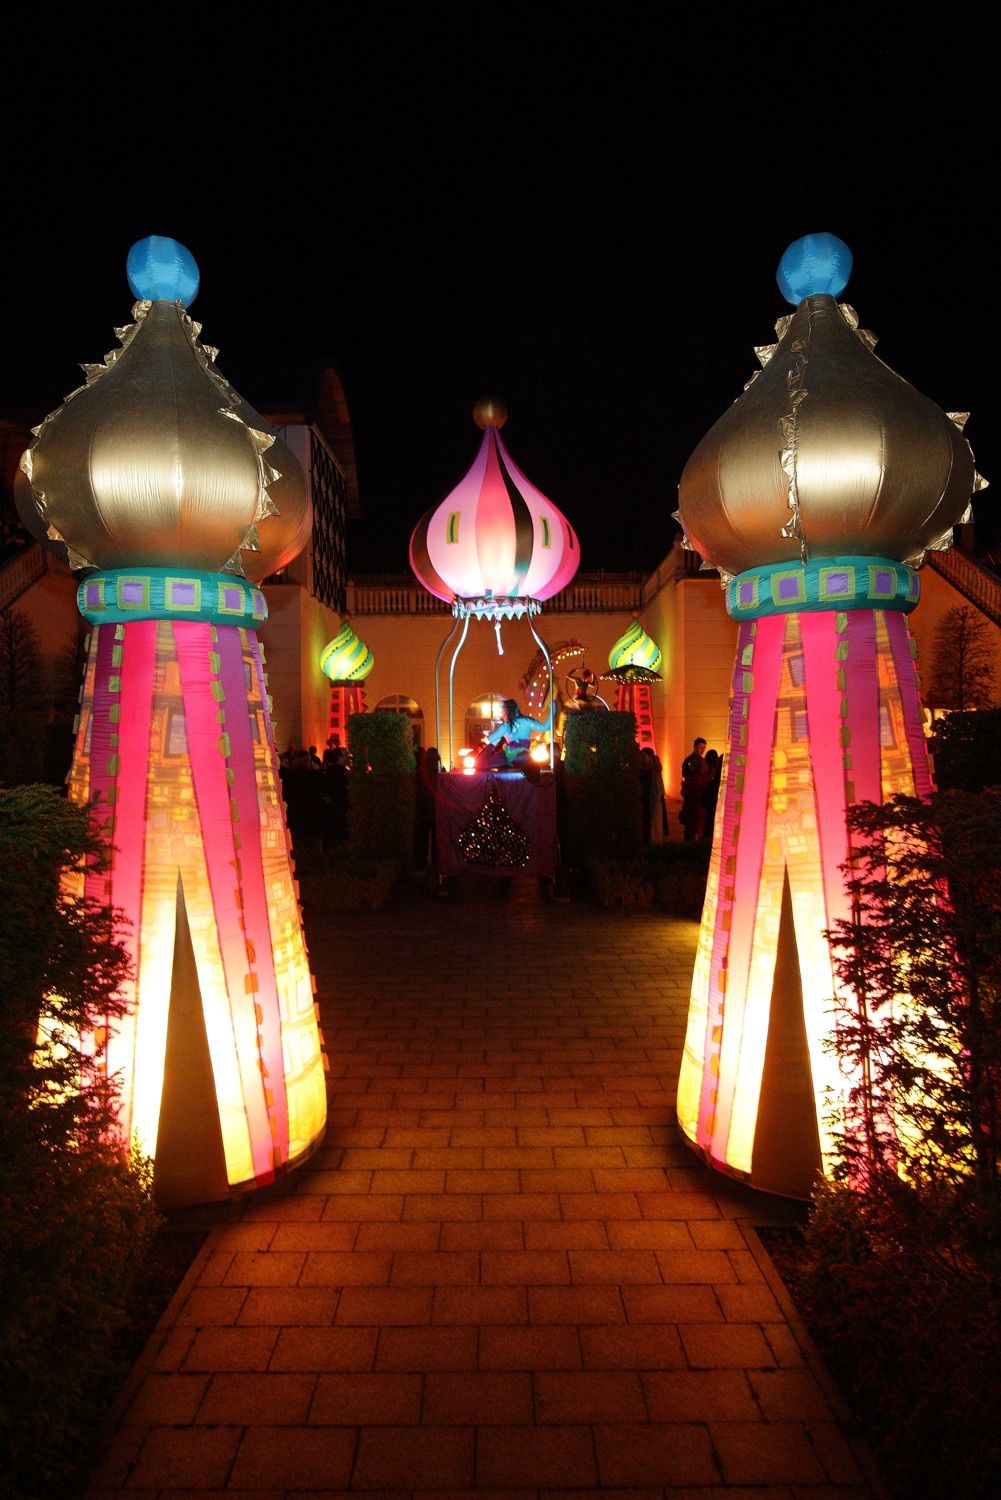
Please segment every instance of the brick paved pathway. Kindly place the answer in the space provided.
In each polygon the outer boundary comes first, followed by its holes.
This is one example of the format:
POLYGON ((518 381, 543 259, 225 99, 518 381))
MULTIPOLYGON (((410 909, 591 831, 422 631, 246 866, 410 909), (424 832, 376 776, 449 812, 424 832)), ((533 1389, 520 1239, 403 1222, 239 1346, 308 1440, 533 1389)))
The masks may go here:
POLYGON ((332 1497, 348 1491, 383 1497, 471 1492, 511 1500, 600 1494, 631 1500, 729 1495, 851 1500, 871 1494, 798 1334, 770 1287, 742 1220, 773 1218, 777 1206, 707 1173, 676 1137, 672 1113, 696 931, 693 922, 546 903, 530 882, 468 882, 446 900, 415 893, 389 911, 338 916, 306 911, 330 1064, 331 1113, 325 1148, 282 1190, 250 1199, 237 1219, 216 1229, 138 1367, 127 1406, 93 1490, 95 1497, 332 1497))

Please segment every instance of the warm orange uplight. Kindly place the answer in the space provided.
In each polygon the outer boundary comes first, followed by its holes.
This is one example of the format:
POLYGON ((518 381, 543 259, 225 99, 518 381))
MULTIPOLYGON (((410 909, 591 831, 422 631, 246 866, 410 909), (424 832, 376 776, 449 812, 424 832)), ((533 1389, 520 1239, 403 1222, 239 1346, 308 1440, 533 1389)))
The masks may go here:
POLYGON ((533 745, 530 751, 530 757, 532 761, 538 764, 546 764, 549 760, 549 752, 545 742, 539 741, 533 745))

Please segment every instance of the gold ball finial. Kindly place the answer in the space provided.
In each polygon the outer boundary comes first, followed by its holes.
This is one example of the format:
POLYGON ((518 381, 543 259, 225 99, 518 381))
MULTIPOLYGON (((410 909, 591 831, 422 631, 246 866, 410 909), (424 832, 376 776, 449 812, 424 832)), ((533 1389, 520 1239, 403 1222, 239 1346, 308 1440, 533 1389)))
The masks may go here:
POLYGON ((484 397, 477 402, 473 409, 473 418, 477 425, 482 429, 492 428, 499 429, 507 422, 508 412, 504 402, 494 397, 484 397))

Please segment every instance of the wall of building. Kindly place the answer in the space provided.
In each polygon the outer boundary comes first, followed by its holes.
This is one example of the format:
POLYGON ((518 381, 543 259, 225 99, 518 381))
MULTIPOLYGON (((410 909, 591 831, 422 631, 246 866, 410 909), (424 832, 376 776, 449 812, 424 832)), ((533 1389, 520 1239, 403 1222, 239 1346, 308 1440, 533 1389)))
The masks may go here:
MULTIPOLYGON (((368 615, 359 612, 351 617, 352 627, 373 653, 375 666, 364 684, 367 708, 372 709, 384 698, 400 695, 416 699, 424 714, 424 745, 436 745, 438 738, 435 716, 435 663, 438 651, 454 623, 450 615, 368 615)), ((454 669, 454 749, 461 745, 467 706, 487 694, 515 698, 525 707, 525 693, 520 683, 538 650, 527 620, 504 621, 501 625, 502 654, 498 653, 496 633, 491 622, 472 620, 454 669)), ((630 624, 633 615, 624 610, 581 614, 549 614, 544 610, 534 623, 549 648, 572 637, 579 640, 584 649, 584 662, 597 673, 607 666, 609 650, 630 624)), ((443 656, 440 676, 443 726, 447 721, 448 669, 457 636, 443 656)), ((605 696, 610 685, 606 684, 601 693, 605 696)))
MULTIPOLYGON (((662 682, 650 686, 657 745, 670 795, 680 794, 680 763, 696 735, 704 735, 711 745, 724 750, 736 628, 728 618, 717 578, 685 575, 675 550, 648 579, 639 622, 662 650, 662 682)), ((448 614, 366 613, 361 609, 351 617, 352 626, 371 651, 376 664, 364 685, 369 710, 388 697, 403 696, 416 700, 424 714, 424 744, 437 743, 435 715, 435 659, 454 622, 448 614)), ((520 682, 537 651, 527 620, 504 621, 500 631, 505 654, 499 656, 494 628, 489 622, 472 620, 454 671, 454 748, 461 746, 466 708, 487 693, 526 701, 520 682)), ((634 612, 624 609, 563 613, 543 609, 535 625, 551 649, 572 638, 582 643, 584 663, 599 674, 607 667, 609 650, 630 625, 634 612)), ((443 726, 447 718, 448 668, 458 633, 443 655, 440 675, 443 726)), ((602 696, 614 707, 616 686, 610 681, 601 685, 602 696)))
POLYGON ((269 609, 269 619, 260 631, 272 708, 276 745, 279 751, 316 745, 322 751, 327 739, 329 719, 329 683, 319 668, 319 658, 323 648, 336 633, 341 621, 336 614, 295 584, 268 585, 264 590, 269 609))
POLYGON ((945 577, 929 564, 920 571, 921 595, 919 603, 909 618, 910 629, 916 645, 916 661, 922 693, 930 688, 933 670, 936 631, 944 616, 950 609, 961 607, 974 608, 977 618, 984 624, 986 631, 985 640, 992 647, 995 672, 995 702, 1001 702, 1001 627, 979 610, 945 577))
POLYGON ((49 554, 46 558, 46 569, 38 579, 15 599, 11 607, 27 618, 38 640, 47 691, 51 690, 59 659, 67 652, 75 649, 80 632, 86 629, 76 605, 77 581, 68 568, 49 554))
POLYGON ((665 785, 670 796, 680 796, 680 765, 697 735, 706 738, 709 745, 725 753, 730 689, 737 630, 727 614, 718 578, 713 575, 686 574, 678 547, 651 579, 652 587, 640 621, 662 650, 664 683, 661 691, 658 751, 663 765, 665 785))

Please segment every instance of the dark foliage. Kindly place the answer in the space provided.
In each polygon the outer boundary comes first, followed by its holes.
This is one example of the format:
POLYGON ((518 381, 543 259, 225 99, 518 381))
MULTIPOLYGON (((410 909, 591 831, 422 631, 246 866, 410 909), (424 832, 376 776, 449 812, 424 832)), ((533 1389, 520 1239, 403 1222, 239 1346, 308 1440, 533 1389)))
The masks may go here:
POLYGON ((86 862, 101 865, 103 852, 90 828, 87 811, 68 804, 50 787, 28 786, 0 790, 0 1088, 0 1487, 10 1497, 75 1495, 78 1470, 85 1466, 99 1415, 122 1375, 118 1341, 131 1288, 156 1228, 148 1164, 123 1152, 112 1131, 113 1096, 79 1038, 122 1012, 119 991, 128 974, 128 955, 112 934, 111 912, 75 893, 73 872, 86 862))
POLYGON ((988 787, 1001 787, 1001 709, 986 709, 977 711, 951 713, 936 722, 933 749, 936 781, 940 789, 978 792, 988 787))
POLYGON ((843 998, 834 1042, 855 1081, 839 1135, 832 1179, 817 1190, 795 1288, 809 1324, 869 1429, 901 1496, 994 1495, 1001 1489, 1001 1439, 984 1403, 1001 1375, 1001 811, 1001 792, 974 795, 951 792, 926 802, 897 796, 884 807, 861 805, 848 813, 855 858, 845 867, 854 916, 834 932, 843 998))
POLYGON ((0 611, 0 783, 19 785, 45 781, 57 786, 63 783, 69 768, 73 743, 73 724, 77 708, 83 663, 80 642, 68 645, 47 674, 39 641, 28 615, 14 607, 0 611))

